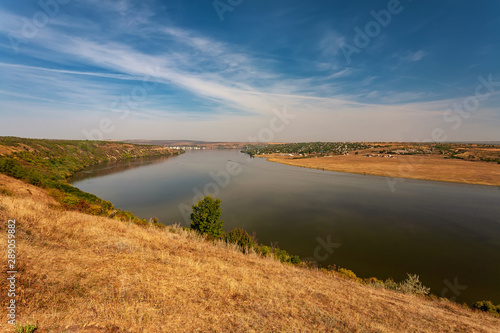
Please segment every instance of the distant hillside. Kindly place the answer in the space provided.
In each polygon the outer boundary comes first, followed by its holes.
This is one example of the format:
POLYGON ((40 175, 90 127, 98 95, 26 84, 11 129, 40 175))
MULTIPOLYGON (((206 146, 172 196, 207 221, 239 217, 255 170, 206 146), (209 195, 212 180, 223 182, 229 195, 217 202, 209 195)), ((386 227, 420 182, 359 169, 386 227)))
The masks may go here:
MULTIPOLYGON (((298 267, 278 262, 270 257, 264 258, 254 253, 244 254, 234 246, 223 242, 210 243, 193 232, 174 227, 162 230, 67 210, 44 190, 0 174, 0 228, 3 235, 7 235, 7 220, 16 219, 16 318, 18 324, 37 324, 39 332, 326 332, 498 332, 500 318, 468 309, 444 299, 435 300, 358 283, 338 273, 298 267)), ((4 305, 0 331, 12 332, 13 328, 7 325, 4 305)), ((0 237, 0 247, 7 250, 7 237, 0 237)), ((1 304, 7 303, 7 291, 0 295, 1 304)), ((6 281, 6 269, 2 269, 1 280, 6 281)))
POLYGON ((62 140, 31 139, 12 137, 0 137, 0 173, 25 181, 33 185, 48 189, 50 194, 59 202, 67 208, 98 215, 108 216, 113 214, 125 219, 139 220, 131 214, 115 210, 112 204, 93 195, 82 191, 68 184, 66 180, 76 172, 88 166, 104 162, 143 157, 172 156, 183 152, 159 146, 136 145, 127 143, 100 141, 62 140))

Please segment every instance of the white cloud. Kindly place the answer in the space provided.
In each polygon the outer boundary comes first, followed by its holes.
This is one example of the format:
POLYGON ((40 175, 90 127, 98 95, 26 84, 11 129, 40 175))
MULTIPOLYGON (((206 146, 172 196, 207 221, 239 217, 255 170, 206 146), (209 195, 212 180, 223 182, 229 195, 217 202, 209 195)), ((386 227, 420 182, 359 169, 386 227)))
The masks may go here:
MULTIPOLYGON (((62 114, 69 118, 71 110, 79 110, 74 116, 82 121, 65 123, 65 132, 80 138, 82 127, 96 126, 101 116, 111 118, 117 125, 117 130, 110 135, 114 138, 170 138, 189 137, 195 139, 226 140, 245 140, 248 135, 255 135, 273 114, 273 109, 285 106, 298 117, 282 133, 276 134, 276 140, 391 140, 400 137, 402 132, 410 130, 409 123, 422 124, 410 134, 417 136, 440 121, 442 111, 449 107, 450 101, 407 103, 428 98, 424 93, 373 89, 362 95, 355 90, 345 93, 339 79, 352 78, 356 72, 351 68, 339 68, 333 63, 325 68, 329 71, 323 75, 295 77, 276 69, 268 59, 246 53, 243 47, 221 42, 203 34, 173 26, 151 25, 148 30, 131 30, 126 32, 141 37, 169 41, 164 49, 153 52, 141 51, 113 36, 74 36, 59 30, 64 24, 44 27, 25 49, 32 57, 54 61, 64 65, 63 61, 100 68, 102 71, 79 71, 0 63, 12 84, 0 91, 4 110, 15 110, 18 114, 39 112, 39 116, 26 120, 26 126, 36 126, 37 122, 49 129, 58 130, 44 118, 46 114, 62 114), (120 93, 120 81, 141 80, 145 78, 184 91, 191 97, 211 106, 211 113, 190 112, 170 104, 162 106, 158 97, 151 96, 123 122, 112 111, 111 103, 120 93), (359 97, 377 98, 379 104, 359 103, 359 97), (29 82, 29 92, 16 90, 23 82, 29 82), (109 79, 115 83, 103 83, 101 79, 109 79), (36 104, 37 101, 50 104, 36 104)), ((335 31, 329 29, 320 43, 325 57, 339 54, 338 46, 343 37, 335 31)), ((122 13, 124 23, 132 11, 129 2, 121 1, 114 10, 122 13)), ((422 50, 405 55, 406 61, 419 61, 429 54, 422 50)), ((7 24, 0 24, 0 30, 6 31, 18 18, 9 14, 7 24)), ((369 76, 360 80, 357 86, 369 86, 377 77, 369 76)), ((148 20, 149 14, 144 12, 143 20, 148 20)), ((4 122, 0 130, 8 130, 4 122)), ((102 6, 114 6, 110 1, 102 6)))
POLYGON ((409 53, 408 55, 403 58, 406 60, 412 62, 417 62, 421 60, 425 57, 429 55, 430 53, 423 50, 419 50, 419 51, 409 53))

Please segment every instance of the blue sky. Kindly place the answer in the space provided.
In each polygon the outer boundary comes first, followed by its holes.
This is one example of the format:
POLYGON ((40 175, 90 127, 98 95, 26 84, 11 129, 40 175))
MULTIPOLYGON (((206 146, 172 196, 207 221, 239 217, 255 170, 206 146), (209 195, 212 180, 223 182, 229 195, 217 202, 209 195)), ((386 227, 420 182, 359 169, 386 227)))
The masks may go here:
POLYGON ((428 1, 284 1, 236 0, 196 1, 182 0, 160 1, 95 1, 59 0, 21 1, 7 0, 0 3, 0 134, 29 137, 84 139, 191 139, 217 141, 248 141, 252 138, 264 141, 386 141, 500 140, 500 38, 500 1, 487 0, 478 3, 458 0, 428 1))

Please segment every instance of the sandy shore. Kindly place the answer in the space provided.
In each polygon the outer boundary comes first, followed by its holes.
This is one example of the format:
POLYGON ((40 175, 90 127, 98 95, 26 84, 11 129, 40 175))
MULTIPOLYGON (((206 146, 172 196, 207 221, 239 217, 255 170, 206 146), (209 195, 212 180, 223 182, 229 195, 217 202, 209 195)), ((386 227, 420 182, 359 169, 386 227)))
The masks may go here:
POLYGON ((440 156, 432 156, 413 155, 405 156, 401 155, 394 158, 380 157, 369 157, 357 155, 343 155, 330 157, 296 158, 279 154, 261 155, 256 157, 266 158, 269 161, 296 166, 340 172, 403 178, 428 180, 472 184, 489 185, 500 186, 500 164, 489 162, 476 162, 453 159, 445 159, 440 156))

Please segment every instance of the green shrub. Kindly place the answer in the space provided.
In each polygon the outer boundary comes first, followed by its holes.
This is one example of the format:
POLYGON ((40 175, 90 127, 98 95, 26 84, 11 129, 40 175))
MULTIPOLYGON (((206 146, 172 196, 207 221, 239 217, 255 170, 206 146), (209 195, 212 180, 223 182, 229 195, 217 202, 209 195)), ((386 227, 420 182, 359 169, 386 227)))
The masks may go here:
POLYGON ((207 235, 216 239, 222 238, 224 236, 223 227, 223 221, 220 220, 221 210, 220 205, 222 200, 218 199, 214 200, 211 196, 206 196, 195 205, 192 206, 193 212, 191 215, 191 228, 199 232, 199 233, 207 235))
POLYGON ((67 194, 62 201, 64 204, 70 207, 76 207, 78 204, 80 200, 80 199, 70 194, 67 194))
POLYGON ((133 222, 138 225, 141 226, 145 227, 151 225, 144 219, 138 219, 136 218, 133 222))
POLYGON ((297 265, 301 263, 301 260, 299 256, 297 255, 292 255, 289 260, 291 264, 297 265))
POLYGON ((408 277, 407 279, 400 283, 400 291, 404 293, 422 295, 428 295, 430 291, 430 288, 423 286, 421 282, 419 280, 419 276, 415 274, 411 274, 407 273, 408 277))
POLYGON ((369 277, 371 278, 367 278, 363 279, 363 283, 364 283, 367 285, 374 287, 384 287, 384 281, 380 280, 375 277, 369 277))
POLYGON ((287 251, 274 246, 272 247, 264 245, 260 245, 254 244, 254 248, 256 252, 264 257, 267 257, 273 255, 275 260, 279 260, 280 262, 289 263, 297 265, 303 263, 299 256, 295 255, 290 255, 287 251))
POLYGON ((24 325, 17 325, 14 332, 17 333, 31 333, 35 332, 38 328, 36 324, 28 324, 24 325))
POLYGON ((342 275, 348 278, 355 280, 359 279, 358 278, 354 272, 350 270, 343 268, 339 268, 338 272, 342 275))
POLYGON ((280 261, 283 262, 288 262, 290 257, 286 250, 279 249, 275 249, 274 254, 275 258, 280 261))
POLYGON ((93 215, 99 216, 103 214, 104 212, 103 208, 99 205, 94 204, 90 205, 90 206, 88 210, 88 214, 89 213, 93 215))
POLYGON ((500 314, 500 305, 495 306, 491 301, 476 301, 472 306, 473 309, 477 309, 486 312, 496 314, 500 314))
POLYGON ((398 291, 400 291, 400 284, 395 282, 392 278, 389 278, 384 281, 384 287, 387 289, 398 291))
POLYGON ((264 245, 260 245, 257 250, 258 253, 265 257, 270 256, 272 252, 273 252, 271 247, 264 245))
POLYGON ((245 252, 249 250, 249 249, 254 247, 255 246, 255 242, 253 238, 244 230, 239 228, 235 228, 228 233, 224 235, 224 238, 226 242, 230 243, 234 243, 238 245, 244 253, 245 252))

